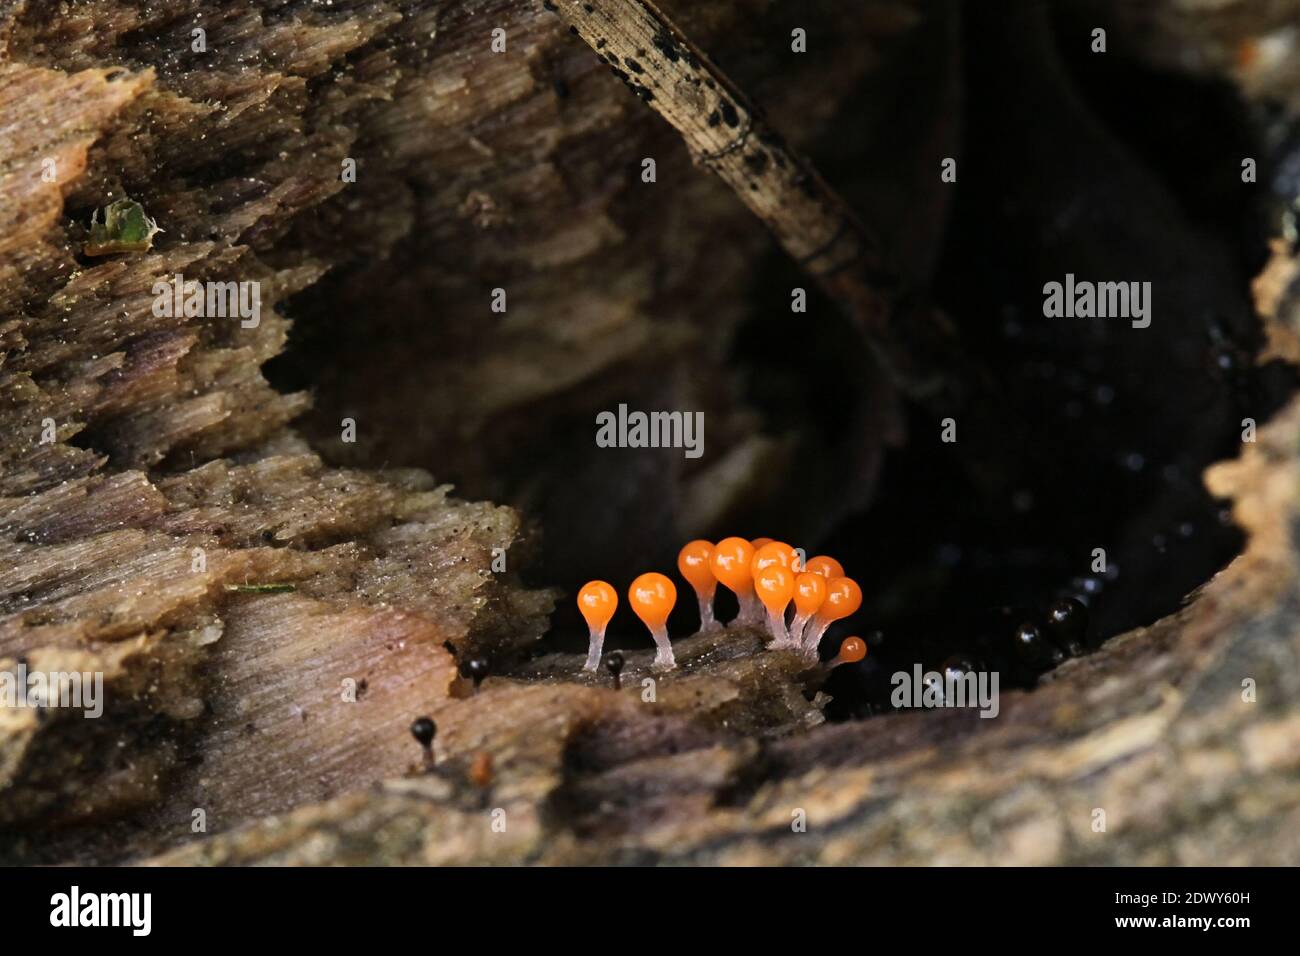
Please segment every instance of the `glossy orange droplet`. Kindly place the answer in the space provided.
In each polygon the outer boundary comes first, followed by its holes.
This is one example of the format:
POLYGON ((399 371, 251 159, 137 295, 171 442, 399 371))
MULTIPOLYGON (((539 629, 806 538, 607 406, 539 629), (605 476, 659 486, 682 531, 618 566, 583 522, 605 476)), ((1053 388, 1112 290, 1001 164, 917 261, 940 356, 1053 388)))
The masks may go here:
POLYGON ((751 540, 751 544, 755 551, 757 551, 767 544, 771 543, 774 539, 767 537, 759 537, 751 540))
POLYGON ((583 617, 593 631, 603 631, 611 619, 618 605, 618 598, 615 589, 605 581, 593 580, 584 585, 579 592, 577 602, 583 617))
POLYGON ((710 563, 715 578, 738 595, 743 595, 752 591, 751 565, 754 554, 754 549, 748 540, 737 537, 729 537, 721 541, 715 546, 710 563))
POLYGON ((769 566, 778 565, 788 570, 793 571, 798 560, 798 555, 794 548, 784 542, 772 541, 755 551, 751 564, 751 573, 756 577, 759 572, 769 566))
POLYGON ((820 574, 827 580, 844 576, 844 568, 836 559, 824 555, 812 558, 807 561, 805 567, 806 571, 820 574))
POLYGON ((772 615, 782 614, 789 603, 794 591, 794 577, 790 571, 778 564, 772 564, 760 570, 755 578, 755 588, 759 598, 772 615))
POLYGON ((817 572, 807 571, 797 575, 794 584, 793 600, 798 614, 806 617, 815 614, 821 607, 827 595, 827 579, 817 572))
POLYGON ((843 641, 836 659, 837 663, 855 663, 864 659, 867 653, 867 645, 860 637, 850 636, 843 641))
POLYGON ((841 576, 832 579, 828 582, 826 599, 818 612, 820 617, 829 621, 841 620, 855 613, 862 604, 862 592, 857 583, 850 578, 841 576))
POLYGON ((699 595, 711 595, 716 589, 716 579, 710 563, 715 546, 705 540, 693 540, 682 548, 678 556, 678 569, 682 576, 699 595))
POLYGON ((648 572, 637 577, 630 585, 628 595, 630 604, 634 612, 652 631, 664 627, 676 601, 676 588, 672 581, 665 575, 655 572, 648 572))

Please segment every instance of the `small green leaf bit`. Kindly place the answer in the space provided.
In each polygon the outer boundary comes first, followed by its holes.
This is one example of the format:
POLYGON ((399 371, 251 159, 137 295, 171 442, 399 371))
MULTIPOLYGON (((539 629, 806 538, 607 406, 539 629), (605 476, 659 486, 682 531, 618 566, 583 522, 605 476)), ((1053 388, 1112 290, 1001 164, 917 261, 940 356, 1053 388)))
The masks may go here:
POLYGON ((93 212, 89 235, 85 244, 84 253, 88 256, 100 256, 131 252, 144 252, 151 249, 153 236, 162 231, 154 220, 147 215, 140 203, 123 198, 93 212), (99 220, 102 211, 104 221, 99 220))

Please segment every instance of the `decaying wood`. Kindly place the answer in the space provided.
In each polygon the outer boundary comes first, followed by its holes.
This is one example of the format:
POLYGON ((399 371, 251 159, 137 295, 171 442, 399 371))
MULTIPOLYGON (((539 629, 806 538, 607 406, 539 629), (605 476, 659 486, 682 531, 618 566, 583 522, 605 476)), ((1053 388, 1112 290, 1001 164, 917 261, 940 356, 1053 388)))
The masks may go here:
MULTIPOLYGON (((761 225, 720 182, 694 169, 680 140, 540 3, 431 5, 389 30, 397 69, 385 75, 390 97, 358 115, 363 175, 320 214, 332 224, 320 231, 345 263, 303 298, 320 298, 321 323, 298 321, 307 360, 317 402, 302 426, 334 458, 358 465, 375 461, 435 468, 464 494, 515 504, 556 533, 542 536, 542 558, 565 586, 578 587, 594 563, 613 578, 636 574, 632 561, 671 562, 669 542, 701 534, 772 505, 785 487, 824 488, 821 497, 848 511, 869 497, 883 442, 893 439, 893 389, 857 346, 836 354, 864 389, 858 410, 867 440, 810 458, 787 435, 765 423, 750 403, 728 350, 754 317, 746 293, 772 243, 761 225), (622 403, 635 407, 700 409, 709 421, 705 460, 631 460, 594 447, 589 433, 595 413, 622 403), (337 442, 338 422, 344 414, 386 424, 362 431, 354 447, 337 442), (499 317, 487 309, 493 287, 509 289, 509 312, 499 317), (656 157, 659 182, 645 185, 637 174, 643 157, 656 157), (503 55, 487 49, 496 25, 510 38, 503 55), (365 232, 365 245, 337 243, 337 235, 365 232), (411 354, 422 355, 421 374, 402 373, 411 354), (364 324, 330 317, 364 313, 364 324)), ((816 60, 745 42, 751 10, 745 5, 669 3, 675 22, 721 54, 796 145, 814 143, 829 113, 850 102, 877 102, 858 87, 902 43, 949 44, 947 34, 927 35, 951 16, 945 6, 890 1, 863 11, 820 0, 801 9, 810 26, 838 40, 816 60)), ((914 272, 935 252, 944 193, 931 188, 926 213, 888 206, 872 219, 914 272)), ((792 520, 804 526, 834 520, 830 507, 792 520)), ((925 149, 942 149, 949 131, 942 127, 925 149)), ((789 286, 771 306, 789 314, 789 286)))
MULTIPOLYGON (((1300 553, 1291 517, 1300 507, 1300 406, 1296 404, 1235 462, 1215 468, 1209 479, 1213 491, 1235 499, 1235 514, 1253 534, 1248 551, 1200 593, 1191 608, 1112 642, 1099 654, 1070 662, 1034 693, 1004 694, 999 718, 985 722, 967 710, 899 715, 861 725, 820 726, 772 737, 710 717, 738 693, 757 698, 772 690, 761 681, 726 679, 720 664, 662 682, 664 698, 647 705, 634 685, 620 693, 567 678, 561 683, 489 679, 478 698, 447 704, 441 766, 355 796, 301 810, 159 858, 154 863, 691 863, 1096 864, 1294 864, 1300 857, 1300 631, 1296 625, 1300 553), (486 795, 474 788, 465 770, 475 753, 491 753, 497 779, 486 795), (505 830, 493 830, 493 810, 505 811, 505 830), (791 826, 799 812, 807 816, 806 833, 791 826), (1252 701, 1242 695, 1247 680, 1258 690, 1252 701)), ((766 660, 779 671, 779 657, 731 638, 729 667, 766 660)))
MULTIPOLYGON (((105 673, 106 717, 0 709, 0 855, 6 862, 291 863, 1117 863, 1293 863, 1300 859, 1300 634, 1296 629, 1300 406, 1294 406, 1208 479, 1250 534, 1248 550, 1179 613, 1066 665, 1035 691, 1005 693, 997 720, 949 710, 825 725, 819 674, 741 629, 677 641, 678 672, 654 674, 649 650, 629 652, 621 692, 580 670, 581 654, 528 655, 555 598, 516 579, 535 543, 515 509, 454 498, 413 461, 518 504, 583 565, 548 564, 560 575, 609 574, 695 526, 723 519, 775 474, 796 474, 808 499, 864 500, 885 426, 867 418, 849 482, 840 460, 801 458, 767 435, 728 377, 727 337, 745 320, 765 238, 729 192, 693 170, 637 103, 538 2, 207 3, 138 4, 99 0, 52 14, 25 2, 0 5, 0 136, 0 664, 105 673), (632 383, 646 403, 707 406, 722 461, 701 474, 677 463, 635 474, 569 436, 632 383), (175 274, 263 281, 263 323, 256 329, 151 314, 153 280, 175 274), (166 228, 148 254, 84 262, 77 253, 90 210, 127 192, 166 228), (269 385, 261 370, 292 341, 308 358, 315 395, 269 385), (636 160, 653 152, 674 182, 674 203, 646 202, 634 187, 636 160), (421 713, 439 724, 432 772, 406 728, 421 713), (486 291, 509 285, 512 312, 484 334, 486 291), (455 668, 468 655, 488 656, 495 670, 476 692, 455 668), (189 29, 201 11, 211 41, 208 61, 189 55, 189 29), (361 424, 356 447, 338 441, 338 419, 351 411, 361 424), (502 25, 509 53, 488 53, 489 31, 502 25), (338 164, 359 156, 359 181, 342 183, 338 164)), ((655 82, 654 99, 802 257, 834 245, 834 196, 793 197, 775 159, 805 151, 741 138, 743 100, 720 83, 739 125, 695 111, 654 37, 579 19, 583 39, 602 36, 655 82)), ((851 39, 825 52, 838 66, 758 95, 793 142, 809 145, 834 105, 856 95, 875 65, 863 51, 945 18, 948 5, 809 3, 809 15, 851 39)), ((719 56, 753 4, 679 4, 666 46, 685 62, 684 31, 719 56)), ((842 260, 909 245, 916 263, 933 257, 943 201, 931 195, 920 224, 905 211, 842 260)), ((759 88, 771 63, 739 53, 738 83, 759 88)), ((1276 322, 1297 326, 1294 298, 1278 294, 1276 322)), ((869 407, 888 404, 889 390, 868 382, 869 407)), ((839 252, 812 260, 839 278, 839 252)))
MULTIPOLYGON (((938 324, 939 314, 928 310, 900 316, 893 313, 901 279, 878 238, 833 190, 805 157, 793 151, 757 106, 650 0, 558 0, 545 5, 559 13, 621 80, 681 134, 696 163, 716 173, 772 232, 785 250, 841 307, 881 352, 886 370, 908 390, 922 395, 938 386, 934 376, 957 371, 928 365, 933 359, 900 342, 898 322, 938 324)), ((908 335, 914 343, 925 337, 914 330, 908 335)), ((930 339, 942 333, 937 327, 928 332, 930 339)))
POLYGON ((695 161, 717 174, 771 231, 789 254, 836 297, 846 299, 852 313, 870 331, 880 335, 889 318, 888 289, 898 280, 888 271, 880 242, 804 158, 794 154, 743 92, 649 0, 562 0, 551 5, 610 69, 682 135, 695 161))
MULTIPOLYGON (((665 148, 659 168, 681 182, 676 206, 631 204, 622 165, 658 136, 637 104, 540 5, 491 2, 267 5, 187 2, 150 6, 107 0, 57 9, 19 1, 2 6, 0 104, 5 120, 0 162, 0 342, 4 347, 0 489, 5 555, 0 654, 8 664, 104 671, 108 708, 98 723, 30 710, 6 712, 0 742, 0 844, 6 860, 114 859, 193 838, 192 811, 203 808, 213 833, 257 815, 363 788, 406 767, 409 719, 458 689, 451 656, 485 655, 498 667, 525 651, 544 628, 552 594, 520 587, 513 576, 535 545, 511 510, 452 499, 423 472, 383 467, 420 463, 463 479, 471 492, 509 489, 559 536, 574 513, 565 552, 639 560, 680 512, 653 513, 642 499, 691 503, 692 522, 716 520, 770 481, 781 450, 737 397, 719 348, 700 349, 700 329, 732 330, 746 315, 739 288, 765 238, 730 196, 665 148), (710 409, 710 452, 728 480, 700 484, 680 465, 619 477, 617 462, 565 444, 568 417, 605 404, 631 382, 649 405, 699 403, 710 409), (188 279, 260 281, 263 316, 258 327, 152 314, 154 282, 182 272, 188 279), (149 253, 81 260, 92 210, 128 195, 164 228, 149 253), (284 351, 292 317, 322 287, 338 325, 299 324, 316 394, 270 387, 261 366, 284 351), (510 325, 482 335, 487 292, 502 282, 511 289, 510 325), (311 410, 310 433, 344 468, 326 465, 290 424, 311 410), (490 54, 490 27, 502 23, 511 40, 508 55, 490 54), (574 471, 627 495, 618 501, 574 483, 574 471), (359 422, 355 447, 336 440, 344 414, 359 422), (208 50, 195 54, 190 33, 201 14, 208 50), (340 162, 357 157, 359 181, 343 183, 340 162), (249 593, 238 588, 279 582, 292 593, 249 593), (662 362, 696 370, 665 379, 662 362), (436 301, 440 322, 411 304, 436 301), (730 245, 708 240, 715 229, 734 234, 730 245), (414 351, 429 365, 403 373, 414 351), (677 226, 643 229, 652 215, 677 226), (519 440, 536 431, 554 447, 519 440), (546 482, 570 485, 563 499, 546 482)), ((844 98, 865 69, 854 53, 826 84, 784 98, 797 121, 807 101, 844 98)), ((905 33, 915 19, 905 2, 848 30, 864 43, 905 33)), ((726 34, 738 13, 720 8, 706 17, 702 35, 726 34)), ((870 476, 879 434, 852 449, 870 476)), ((828 2, 812 15, 850 22, 828 2)))
MULTIPOLYGON (((561 684, 489 680, 478 698, 448 704, 442 766, 346 799, 307 808, 159 858, 154 863, 439 863, 512 862, 1020 864, 1294 864, 1300 857, 1300 577, 1294 517, 1300 507, 1300 404, 1294 404, 1240 459, 1210 472, 1212 490, 1234 499, 1236 517, 1253 533, 1248 550, 1177 615, 1113 641, 1098 654, 1069 662, 1035 692, 1004 694, 999 718, 984 722, 971 711, 904 714, 860 724, 813 727, 795 735, 737 732, 709 715, 734 693, 763 695, 762 681, 719 683, 712 667, 681 681, 687 700, 705 680, 704 706, 669 698, 646 705, 632 686, 620 693, 567 679, 561 684), (474 753, 492 753, 497 782, 486 795, 473 787, 464 770, 474 753), (505 810, 506 830, 494 832, 492 810, 505 810), (800 811, 809 822, 805 833, 791 826, 800 811)), ((778 656, 733 642, 731 654, 777 666, 778 656)))

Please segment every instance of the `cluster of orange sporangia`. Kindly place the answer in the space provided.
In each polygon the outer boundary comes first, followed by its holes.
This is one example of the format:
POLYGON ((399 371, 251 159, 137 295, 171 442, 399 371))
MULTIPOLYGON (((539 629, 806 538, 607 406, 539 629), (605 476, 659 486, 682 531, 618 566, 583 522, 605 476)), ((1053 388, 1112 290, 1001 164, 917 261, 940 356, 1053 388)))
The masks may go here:
MULTIPOLYGON (((680 550, 677 569, 697 594, 702 633, 723 627, 713 616, 713 602, 718 581, 736 594, 740 610, 733 624, 762 626, 765 608, 766 625, 773 639, 768 648, 796 650, 815 663, 820 641, 830 624, 854 613, 861 606, 862 592, 856 582, 845 576, 841 563, 827 556, 814 557, 800 567, 800 552, 786 543, 763 538, 752 541, 730 536, 715 545, 705 540, 691 541, 680 550), (787 615, 793 603, 793 615, 787 624, 787 615)), ((657 647, 654 666, 666 669, 676 666, 665 623, 676 602, 676 587, 668 577, 655 571, 639 575, 628 589, 628 599, 635 614, 646 624, 657 647)), ((617 591, 605 581, 590 581, 579 591, 577 603, 590 629, 589 653, 583 669, 594 671, 599 666, 606 629, 618 605, 617 591)), ((859 637, 846 638, 831 665, 861 661, 866 653, 866 645, 859 637)))

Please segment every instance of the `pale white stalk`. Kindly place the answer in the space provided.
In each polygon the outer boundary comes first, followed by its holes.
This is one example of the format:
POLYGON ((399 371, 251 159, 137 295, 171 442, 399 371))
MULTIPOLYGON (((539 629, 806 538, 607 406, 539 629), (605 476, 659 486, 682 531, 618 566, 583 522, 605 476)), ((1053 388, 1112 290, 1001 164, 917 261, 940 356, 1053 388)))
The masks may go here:
POLYGON ((797 647, 802 647, 802 644, 805 628, 812 616, 796 612, 789 626, 790 646, 797 647))
POLYGON ((589 653, 583 668, 587 671, 593 671, 597 670, 600 662, 605 634, 605 627, 598 630, 591 629, 589 643, 589 653))
POLYGON ((674 656, 665 626, 662 625, 651 629, 651 635, 657 647, 657 651, 653 666, 660 669, 672 669, 676 666, 674 656))
POLYGON ((784 620, 784 608, 779 612, 773 611, 769 609, 767 617, 768 629, 774 639, 770 648, 780 648, 792 646, 790 636, 784 620))
POLYGON ((833 621, 817 614, 807 626, 802 641, 802 647, 805 656, 812 660, 816 659, 821 639, 833 621))
POLYGON ((713 605, 715 592, 710 591, 707 595, 697 593, 700 621, 700 633, 708 633, 722 629, 723 625, 717 621, 714 615, 713 605))

